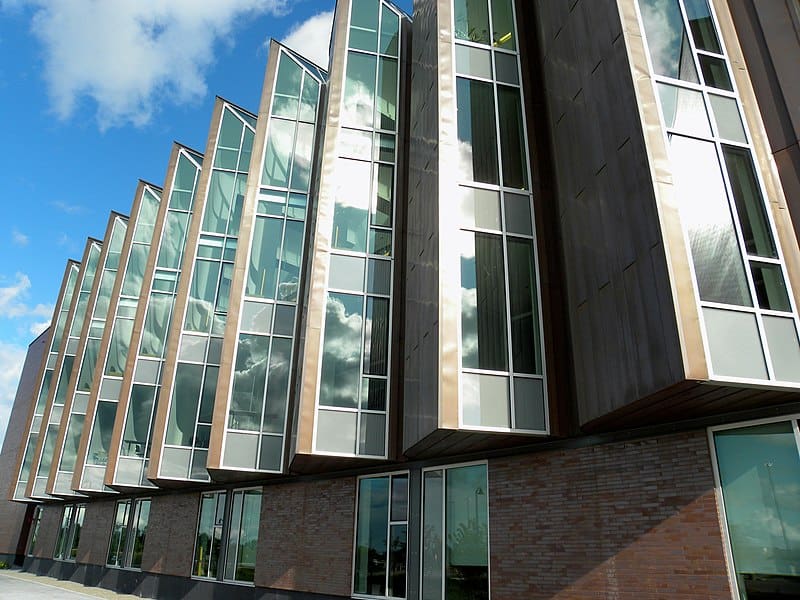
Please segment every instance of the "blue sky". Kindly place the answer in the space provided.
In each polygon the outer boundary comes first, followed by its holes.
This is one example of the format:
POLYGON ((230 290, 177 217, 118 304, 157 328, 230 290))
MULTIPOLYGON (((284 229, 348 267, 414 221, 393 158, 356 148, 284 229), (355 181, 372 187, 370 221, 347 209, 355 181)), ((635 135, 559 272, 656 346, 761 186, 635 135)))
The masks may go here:
MULTIPOLYGON (((4 215, 0 224, 0 441, 4 435, 27 346, 49 322, 67 259, 79 259, 87 236, 102 237, 110 210, 128 213, 138 178, 161 185, 173 139, 203 152, 215 94, 257 112, 266 60, 266 41, 273 36, 320 63, 326 62, 333 0, 27 0, 0 0, 0 185, 4 215)), ((402 0, 396 4, 410 13, 412 0, 402 0)))

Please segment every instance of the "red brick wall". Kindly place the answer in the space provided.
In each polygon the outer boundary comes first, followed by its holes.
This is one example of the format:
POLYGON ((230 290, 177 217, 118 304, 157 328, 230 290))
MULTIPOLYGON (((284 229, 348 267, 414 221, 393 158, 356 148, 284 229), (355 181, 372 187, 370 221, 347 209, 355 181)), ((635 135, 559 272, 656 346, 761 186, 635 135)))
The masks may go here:
POLYGON ((356 480, 350 477, 337 480, 265 486, 263 496, 258 548, 259 560, 255 576, 257 586, 345 596, 350 596, 351 583, 356 480))
POLYGON ((77 562, 98 565, 105 565, 106 563, 112 525, 114 517, 115 501, 89 502, 86 507, 76 560, 77 562))
POLYGON ((705 431, 630 442, 520 456, 489 462, 491 573, 491 600, 607 598, 641 600, 664 598, 685 600, 692 599, 731 598, 715 496, 711 461, 705 431))
POLYGON ((52 559, 60 527, 63 511, 63 506, 59 504, 44 505, 40 525, 38 532, 36 546, 34 550, 34 556, 38 558, 52 559))
POLYGON ((149 519, 142 559, 142 571, 185 577, 189 577, 191 573, 199 506, 199 493, 177 493, 163 496, 157 496, 152 499, 149 519))

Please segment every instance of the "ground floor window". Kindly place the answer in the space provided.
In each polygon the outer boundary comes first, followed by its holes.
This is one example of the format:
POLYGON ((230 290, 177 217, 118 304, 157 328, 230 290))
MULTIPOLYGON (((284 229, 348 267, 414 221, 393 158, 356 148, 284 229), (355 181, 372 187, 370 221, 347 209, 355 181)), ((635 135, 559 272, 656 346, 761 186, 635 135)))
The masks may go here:
POLYGON ((760 598, 762 593, 771 592, 770 598, 796 598, 800 588, 800 432, 797 419, 772 422, 761 422, 748 426, 725 427, 712 430, 712 438, 721 495, 738 589, 742 599, 760 598))
POLYGON ((422 600, 489 600, 489 569, 487 471, 486 463, 468 465, 426 470, 423 474, 422 554, 421 593, 422 600))
POLYGON ((255 569, 261 502, 261 488, 240 490, 208 492, 201 494, 199 515, 192 573, 195 577, 247 582, 253 582, 255 569))
POLYGON ((55 560, 76 561, 77 553, 86 506, 85 504, 69 504, 64 506, 61 523, 59 530, 54 556, 55 560))
POLYGON ((42 506, 36 506, 33 513, 27 550, 26 554, 32 557, 35 552, 39 529, 41 521, 43 508, 42 506))
POLYGON ((143 551, 148 524, 151 503, 150 499, 126 499, 116 503, 115 519, 111 533, 107 561, 108 566, 141 569, 143 551))
POLYGON ((381 476, 363 477, 358 483, 357 517, 355 547, 354 581, 353 588, 354 595, 381 598, 406 598, 406 573, 409 485, 408 472, 381 476))

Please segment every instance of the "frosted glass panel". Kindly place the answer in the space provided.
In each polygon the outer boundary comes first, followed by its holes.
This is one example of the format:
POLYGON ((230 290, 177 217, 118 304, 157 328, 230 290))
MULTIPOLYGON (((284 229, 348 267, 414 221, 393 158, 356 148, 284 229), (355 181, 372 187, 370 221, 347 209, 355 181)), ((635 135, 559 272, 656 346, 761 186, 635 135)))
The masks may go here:
POLYGON ((490 427, 511 427, 509 400, 508 377, 462 373, 462 407, 463 423, 467 426, 490 427))
POLYGON ((339 412, 320 410, 318 414, 316 450, 324 452, 331 452, 352 454, 355 452, 357 412, 339 412))
POLYGON ((715 375, 760 379, 768 379, 755 317, 753 314, 709 308, 704 308, 703 313, 705 320, 712 370, 715 375))
POLYGON ((764 326, 769 347, 771 360, 776 380, 800 382, 800 349, 794 319, 770 316, 764 316, 764 326))
POLYGON ((228 467, 254 469, 256 466, 256 459, 258 455, 258 435, 231 433, 227 433, 224 461, 224 465, 228 467))

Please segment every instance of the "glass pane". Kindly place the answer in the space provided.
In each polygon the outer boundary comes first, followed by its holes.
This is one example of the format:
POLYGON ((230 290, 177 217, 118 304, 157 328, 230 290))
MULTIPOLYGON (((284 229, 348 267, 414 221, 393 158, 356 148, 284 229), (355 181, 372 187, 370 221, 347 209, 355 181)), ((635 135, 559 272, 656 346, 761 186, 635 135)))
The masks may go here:
POLYGON ((782 422, 747 428, 715 432, 714 438, 729 535, 737 574, 780 575, 797 577, 797 566, 800 562, 800 509, 797 504, 797 483, 800 479, 800 458, 791 422, 782 422))
POLYGON ((516 55, 512 55, 503 53, 496 52, 494 53, 496 72, 496 78, 498 82, 511 84, 515 85, 519 84, 518 63, 516 55))
POLYGON ((456 66, 456 73, 462 75, 487 79, 492 79, 492 54, 490 50, 471 47, 457 44, 455 48, 456 66))
POLYGON ((764 202, 756 176, 750 150, 728 146, 722 146, 723 153, 729 177, 746 249, 749 254, 768 257, 777 258, 777 252, 771 231, 764 202))
POLYGON ((511 427, 509 387, 509 377, 482 375, 463 372, 462 377, 462 419, 465 426, 480 427, 494 427, 507 428, 511 427))
POLYGON ((59 471, 74 472, 78 449, 86 415, 81 414, 74 414, 69 418, 69 422, 65 435, 59 471))
POLYGON ((392 252, 392 235, 391 231, 376 229, 370 229, 369 236, 369 253, 374 255, 385 256, 391 256, 392 252))
POLYGON ((332 289, 337 289, 362 292, 364 288, 365 259, 360 257, 331 254, 330 261, 329 280, 328 287, 332 289))
POLYGON ((733 98, 720 96, 709 94, 710 102, 720 138, 735 141, 742 143, 747 143, 747 140, 739 111, 736 100, 733 98))
POLYGON ((342 128, 339 134, 339 151, 341 156, 363 160, 370 160, 372 156, 372 150, 373 136, 372 132, 352 129, 342 128))
POLYGON ((273 309, 274 305, 270 304, 245 301, 242 308, 240 330, 248 332, 257 333, 269 334, 271 330, 273 309))
POLYGON ((359 296, 330 292, 327 300, 323 347, 322 368, 319 403, 325 406, 334 406, 356 408, 360 381, 360 372, 363 298, 359 296))
POLYGON ((266 435, 261 437, 261 445, 258 468, 264 470, 280 472, 282 468, 283 437, 277 436, 272 436, 266 435))
POLYGON ((354 579, 354 593, 378 596, 386 596, 387 541, 387 525, 389 517, 389 477, 362 478, 359 483, 354 579))
POLYGON ((206 232, 226 233, 230 215, 235 182, 235 174, 214 170, 211 176, 207 201, 205 208, 202 230, 206 232))
POLYGON ((727 310, 703 308, 703 312, 713 373, 717 375, 757 379, 768 379, 760 338, 756 322, 755 315, 727 310))
POLYGON ((368 261, 367 288, 367 292, 371 294, 390 295, 391 291, 391 276, 392 262, 385 260, 378 260, 372 259, 368 261))
POLYGON ((396 129, 396 121, 398 86, 398 62, 394 59, 381 57, 379 61, 379 65, 377 95, 377 112, 376 116, 375 127, 379 129, 392 130, 396 129))
POLYGON ((171 315, 174 301, 173 297, 160 294, 152 294, 148 305, 140 347, 140 355, 161 358, 164 353, 166 341, 171 321, 171 315))
POLYGON ((357 412, 339 412, 323 410, 318 410, 318 416, 316 446, 316 451, 354 454, 356 447, 357 412))
POLYGON ((379 52, 387 55, 398 56, 399 38, 399 16, 384 4, 382 4, 382 13, 379 52))
POLYGON ((665 126, 685 134, 708 137, 712 136, 711 128, 706 110, 702 93, 673 85, 658 83, 657 86, 661 103, 665 126))
MULTIPOLYGON (((354 52, 348 52, 342 121, 342 125, 372 130, 374 118, 374 110, 376 79, 376 57, 372 55, 367 55, 354 52)), ((377 5, 373 0, 365 0, 370 4, 377 5)))
POLYGON ((407 525, 392 525, 390 529, 389 556, 389 578, 388 595, 392 597, 405 598, 406 592, 406 572, 407 550, 407 525))
POLYGON ((531 200, 529 196, 509 193, 504 193, 505 220, 505 227, 507 232, 525 235, 532 235, 531 200))
POLYGON ((282 239, 283 220, 264 217, 256 217, 251 248, 246 293, 249 297, 274 298, 277 284, 280 251, 282 239))
POLYGON ((478 43, 490 44, 489 20, 487 0, 455 0, 454 5, 455 38, 462 39, 478 43))
POLYGON ((84 350, 84 354, 79 373, 76 391, 90 391, 100 347, 100 340, 93 338, 88 339, 84 350))
POLYGON ((161 268, 180 269, 181 265, 181 259, 185 244, 189 215, 188 213, 182 213, 173 211, 169 211, 167 215, 162 240, 160 244, 158 258, 157 266, 161 268))
POLYGON ((496 47, 504 48, 512 50, 516 49, 514 36, 513 7, 511 0, 491 0, 492 10, 493 44, 496 47))
POLYGON ((444 471, 428 471, 423 474, 423 498, 422 555, 422 581, 421 600, 442 600, 443 576, 444 561, 443 559, 444 541, 444 471))
POLYGON ((193 576, 216 578, 220 550, 223 519, 221 515, 224 511, 225 493, 211 493, 201 495, 200 512, 192 572, 193 576), (218 510, 218 503, 223 507, 222 511, 218 510))
POLYGON ((698 77, 688 37, 684 27, 684 23, 677 0, 639 0, 652 65, 656 74, 691 82, 699 83, 698 77))
POLYGON ((515 373, 542 374, 540 345, 540 334, 536 282, 536 268, 532 241, 508 237, 507 241, 508 265, 509 301, 511 324, 512 358, 513 369, 515 373))
POLYGON ((361 392, 361 408, 369 410, 384 411, 386 410, 387 383, 386 379, 380 378, 363 378, 361 392))
POLYGON ((744 306, 752 306, 740 250, 736 236, 715 146, 713 143, 671 135, 671 160, 677 199, 681 210, 681 216, 688 234, 697 283, 701 300, 744 306))
POLYGON ((351 11, 351 21, 349 47, 367 51, 375 52, 377 48, 378 10, 381 3, 374 0, 353 0, 351 11))
POLYGON ((122 375, 124 371, 127 359, 133 326, 133 321, 129 319, 121 319, 117 318, 115 322, 109 345, 107 356, 105 372, 108 375, 122 375))
POLYGON ((451 469, 446 471, 446 531, 445 592, 446 598, 468 598, 476 600, 489 600, 488 567, 488 511, 487 476, 485 464, 451 469))
POLYGON ((515 377, 513 382, 514 388, 514 428, 538 431, 545 431, 547 425, 545 419, 544 390, 543 380, 515 377))
POLYGON ((725 59, 718 58, 702 54, 698 54, 701 68, 706 85, 720 89, 729 91, 733 91, 733 87, 728 72, 725 59))
POLYGON ((132 386, 124 432, 121 451, 123 455, 144 457, 146 449, 156 387, 151 386, 137 385, 132 386))
POLYGON ((290 159, 293 153, 296 127, 296 123, 279 119, 271 119, 269 127, 269 132, 267 138, 262 179, 262 185, 268 185, 284 188, 288 187, 290 170, 290 159))
POLYGON ((133 532, 134 536, 132 553, 131 555, 130 566, 134 568, 140 568, 142 563, 142 559, 147 529, 149 521, 150 505, 150 500, 143 500, 138 503, 138 513, 135 520, 133 532))
POLYGON ((304 81, 301 101, 299 118, 301 121, 312 122, 316 121, 317 106, 319 94, 319 83, 306 73, 304 81))
POLYGON ((391 227, 393 220, 394 173, 394 167, 389 165, 380 164, 374 169, 375 177, 375 202, 372 212, 371 224, 379 226, 391 227))
MULTIPOLYGON (((219 368, 215 366, 207 366, 205 371, 200 408, 197 419, 198 423, 205 423, 210 424, 212 419, 218 378, 219 368)), ((198 438, 195 442, 195 446, 207 448, 208 444, 207 437, 200 439, 202 432, 204 436, 210 431, 208 428, 202 428, 198 427, 198 438)))
POLYGON ((261 414, 265 390, 270 337, 241 333, 237 350, 228 423, 228 428, 258 431, 261 427, 261 414))
POLYGON ((299 290, 301 262, 303 247, 304 223, 297 221, 286 221, 278 284, 277 299, 287 301, 296 302, 299 290))
MULTIPOLYGON (((242 132, 244 126, 240 119, 236 117, 232 111, 226 107, 223 111, 220 130, 217 143, 220 148, 236 149, 238 155, 238 149, 240 145, 242 132)), ((215 167, 218 166, 225 168, 235 169, 236 164, 235 159, 232 165, 224 161, 223 157, 227 155, 218 153, 215 162, 215 167)))
POLYGON ((494 93, 492 84, 457 77, 457 121, 459 145, 459 159, 461 174, 463 179, 492 184, 498 184, 497 139, 495 118, 494 93))
POLYGON ((462 366, 468 368, 477 368, 504 371, 508 369, 507 345, 505 332, 507 331, 506 318, 505 284, 502 240, 501 236, 467 232, 462 232, 461 243, 461 298, 462 366))
POLYGON ((408 475, 397 475, 392 477, 391 510, 391 521, 405 521, 408 517, 408 475))
POLYGON ((206 333, 210 330, 220 271, 220 264, 216 262, 200 260, 196 261, 190 291, 190 295, 186 313, 185 329, 189 331, 196 331, 206 333))
POLYGON ((124 549, 126 545, 128 513, 131 501, 127 500, 116 503, 116 507, 114 523, 112 529, 107 560, 107 564, 111 566, 122 566, 124 549))
POLYGON ((715 30, 707 0, 685 0, 685 6, 693 39, 697 48, 717 53, 721 53, 721 48, 715 30))
POLYGON ((365 333, 364 340, 364 373, 374 375, 386 375, 388 367, 389 321, 389 300, 385 298, 368 297, 366 307, 365 333))
POLYGON ((281 53, 276 81, 272 107, 272 115, 281 116, 293 119, 297 118, 301 89, 301 81, 303 73, 301 67, 285 53, 281 53))
POLYGON ((297 135, 294 153, 294 157, 292 169, 291 188, 305 192, 309 190, 311 165, 313 153, 314 137, 314 128, 313 124, 301 123, 297 127, 297 135))
POLYGON ((257 543, 259 530, 261 505, 261 490, 249 490, 244 492, 241 523, 238 539, 237 558, 234 579, 238 581, 253 581, 256 562, 257 543))
POLYGON ((226 467, 245 469, 254 469, 256 466, 256 461, 258 454, 258 443, 259 439, 258 435, 229 432, 226 437, 223 462, 226 467))
POLYGON ((524 124, 520 100, 519 89, 502 86, 497 86, 500 133, 501 160, 503 167, 503 186, 519 189, 528 189, 527 156, 525 145, 524 124))
POLYGON ((333 237, 332 243, 334 248, 361 252, 365 252, 369 213, 371 205, 371 163, 347 159, 339 159, 337 166, 337 183, 335 194, 333 237))
POLYGON ((359 433, 359 448, 358 453, 363 456, 383 457, 386 453, 386 446, 385 442, 386 432, 386 416, 381 414, 361 413, 361 421, 359 433))
POLYGON ((468 228, 480 228, 501 231, 502 227, 500 213, 500 200, 498 192, 494 191, 460 186, 459 190, 461 194, 461 226, 468 228))
POLYGON ((264 433, 276 433, 281 434, 285 431, 286 409, 291 361, 292 339, 273 338, 269 367, 269 377, 262 429, 264 433))
POLYGON ((273 330, 274 335, 280 335, 289 336, 293 335, 294 329, 295 310, 292 306, 280 305, 276 305, 275 312, 275 320, 273 330))
POLYGON ((794 319, 770 316, 764 316, 764 327, 770 352, 771 360, 776 380, 800 382, 800 346, 794 319))
POLYGON ((781 266, 777 264, 767 263, 751 262, 751 270, 757 297, 760 307, 765 309, 790 312, 791 308, 787 291, 782 272, 781 266))
POLYGON ((93 465, 106 465, 110 448, 111 440, 117 408, 117 404, 113 402, 99 402, 95 412, 94 423, 87 454, 86 463, 93 465))
POLYGON ((174 388, 165 438, 166 443, 182 446, 191 446, 194 438, 194 432, 203 374, 203 365, 189 364, 179 362, 176 369, 174 388))

